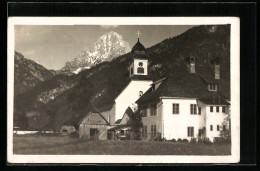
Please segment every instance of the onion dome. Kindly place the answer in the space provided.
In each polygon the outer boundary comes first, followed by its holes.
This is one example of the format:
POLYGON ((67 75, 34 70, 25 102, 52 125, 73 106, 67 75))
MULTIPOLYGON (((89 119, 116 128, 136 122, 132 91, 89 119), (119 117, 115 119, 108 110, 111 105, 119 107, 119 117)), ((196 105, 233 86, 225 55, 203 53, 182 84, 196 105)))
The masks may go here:
POLYGON ((131 53, 136 54, 145 54, 145 50, 146 51, 144 46, 139 42, 139 37, 138 40, 136 44, 134 46, 131 51, 131 53))

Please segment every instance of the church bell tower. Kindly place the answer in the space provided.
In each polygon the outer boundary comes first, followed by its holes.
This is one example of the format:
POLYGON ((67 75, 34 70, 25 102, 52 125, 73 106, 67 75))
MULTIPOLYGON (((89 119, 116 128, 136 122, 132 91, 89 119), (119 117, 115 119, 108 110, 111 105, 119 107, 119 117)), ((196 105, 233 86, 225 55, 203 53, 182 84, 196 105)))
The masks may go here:
POLYGON ((136 44, 134 46, 131 51, 132 59, 131 63, 130 61, 129 72, 129 77, 132 77, 136 75, 148 75, 148 60, 146 55, 146 51, 145 47, 141 44, 139 40, 139 35, 141 34, 138 30, 137 36, 138 34, 138 40, 136 44))

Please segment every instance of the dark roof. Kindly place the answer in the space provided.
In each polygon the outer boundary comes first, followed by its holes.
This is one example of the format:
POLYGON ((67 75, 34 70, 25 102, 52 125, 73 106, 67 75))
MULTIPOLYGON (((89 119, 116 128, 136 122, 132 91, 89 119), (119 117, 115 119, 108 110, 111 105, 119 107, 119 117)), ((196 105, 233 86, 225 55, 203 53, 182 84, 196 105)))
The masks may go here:
POLYGON ((126 113, 129 117, 133 117, 132 116, 134 113, 130 107, 128 107, 125 112, 125 115, 126 113))
POLYGON ((212 83, 216 84, 217 82, 215 78, 211 76, 205 75, 199 75, 202 80, 206 83, 208 83, 206 84, 212 83))
POLYGON ((146 59, 148 59, 147 55, 143 54, 135 54, 134 53, 133 58, 142 59, 148 60, 146 59))
POLYGON ((134 53, 136 51, 146 51, 144 46, 140 43, 139 39, 139 37, 137 42, 133 47, 131 53, 134 53))
POLYGON ((192 98, 196 98, 200 99, 210 97, 214 95, 216 97, 224 97, 222 93, 218 91, 219 92, 212 92, 208 91, 208 87, 204 83, 199 75, 195 73, 189 73, 186 69, 185 67, 179 67, 172 71, 170 71, 165 80, 163 80, 160 86, 154 91, 151 88, 139 98, 136 102, 136 103, 141 104, 157 102, 159 102, 159 97, 175 97, 192 98))
POLYGON ((152 82, 152 76, 150 75, 133 75, 131 78, 131 80, 148 80, 146 81, 151 80, 152 82))
POLYGON ((229 103, 225 100, 221 98, 220 99, 216 97, 211 97, 213 98, 207 98, 198 100, 207 105, 230 105, 230 103, 229 103))
POLYGON ((134 114, 134 113, 130 107, 128 107, 124 113, 124 116, 123 114, 122 119, 118 119, 115 123, 116 124, 120 124, 125 115, 127 115, 129 118, 129 120, 127 124, 130 125, 132 124, 132 118, 134 114))
POLYGON ((116 120, 115 124, 119 124, 120 123, 122 119, 117 119, 119 120, 116 120))

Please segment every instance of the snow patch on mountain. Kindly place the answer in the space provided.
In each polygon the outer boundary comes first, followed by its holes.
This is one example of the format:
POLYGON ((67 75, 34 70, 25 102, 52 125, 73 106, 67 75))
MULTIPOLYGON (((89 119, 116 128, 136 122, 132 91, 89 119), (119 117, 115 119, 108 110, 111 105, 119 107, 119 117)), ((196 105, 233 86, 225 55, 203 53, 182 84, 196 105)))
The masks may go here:
POLYGON ((70 71, 71 73, 78 74, 78 73, 83 70, 80 68, 91 67, 99 63, 106 61, 110 61, 115 58, 121 55, 128 53, 131 49, 129 45, 123 38, 121 35, 113 31, 111 31, 101 36, 94 44, 93 48, 86 48, 77 56, 71 61, 67 62, 63 68, 59 71, 70 71))
POLYGON ((84 70, 89 69, 91 68, 89 67, 81 67, 76 70, 72 72, 75 74, 77 74, 84 70))

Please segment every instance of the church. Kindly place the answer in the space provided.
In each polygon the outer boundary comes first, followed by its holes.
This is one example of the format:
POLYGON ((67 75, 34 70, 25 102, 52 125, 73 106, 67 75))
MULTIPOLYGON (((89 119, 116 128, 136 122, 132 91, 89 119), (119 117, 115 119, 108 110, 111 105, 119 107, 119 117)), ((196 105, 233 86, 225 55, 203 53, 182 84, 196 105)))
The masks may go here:
POLYGON ((230 122, 229 117, 230 111, 230 99, 220 90, 224 89, 221 79, 220 64, 220 57, 216 58, 212 61, 212 74, 205 74, 205 71, 196 68, 196 57, 190 56, 183 61, 183 66, 174 69, 167 74, 167 76, 156 81, 152 81, 148 69, 149 59, 146 54, 146 49, 140 42, 138 33, 138 38, 137 42, 133 47, 131 51, 131 61, 128 67, 129 75, 129 82, 117 95, 110 103, 102 107, 96 108, 85 116, 75 122, 78 124, 80 137, 87 137, 98 132, 100 135, 100 139, 115 139, 115 133, 119 133, 122 138, 129 129, 128 121, 131 120, 131 116, 134 112, 139 111, 142 118, 142 122, 143 126, 141 130, 141 136, 142 140, 151 140, 159 136, 168 140, 176 139, 207 138, 213 141, 215 137, 220 137, 220 130, 225 130, 230 128, 230 122))
POLYGON ((148 74, 148 59, 146 55, 146 50, 144 46, 140 43, 139 36, 138 41, 133 47, 131 51, 132 58, 129 64, 129 75, 128 73, 129 80, 128 84, 120 91, 119 90, 117 96, 113 99, 107 104, 101 107, 98 107, 86 115, 92 117, 86 120, 86 116, 83 115, 82 118, 78 118, 73 122, 79 126, 79 131, 80 137, 87 137, 94 134, 96 132, 104 132, 104 126, 107 132, 107 137, 102 133, 102 139, 113 139, 114 135, 111 135, 111 133, 128 131, 129 127, 127 124, 127 119, 131 118, 131 114, 139 108, 135 102, 149 89, 151 84, 153 83, 151 79, 148 74), (92 121, 88 120, 91 119, 92 121), (93 117, 96 116, 96 118, 93 117), (98 121, 98 123, 95 122, 98 121))

